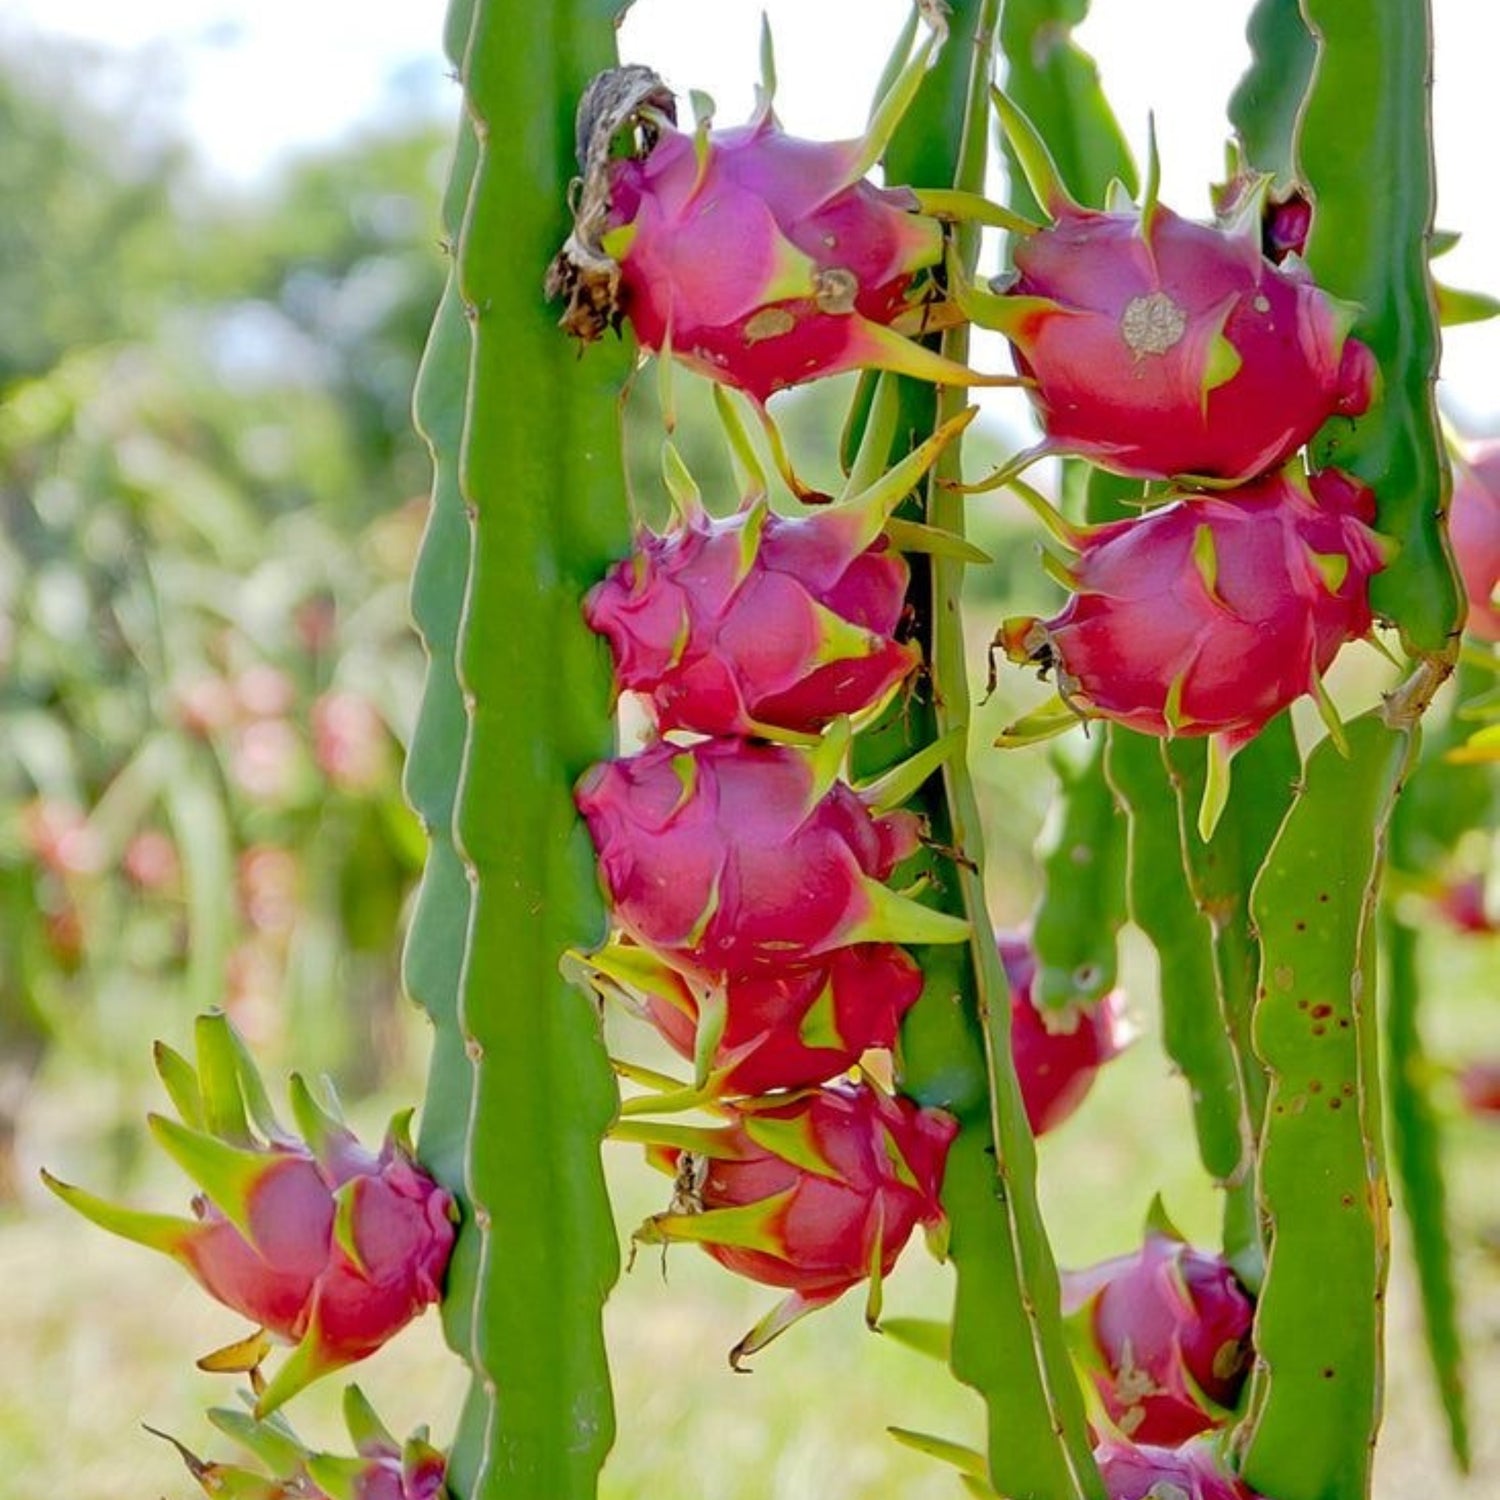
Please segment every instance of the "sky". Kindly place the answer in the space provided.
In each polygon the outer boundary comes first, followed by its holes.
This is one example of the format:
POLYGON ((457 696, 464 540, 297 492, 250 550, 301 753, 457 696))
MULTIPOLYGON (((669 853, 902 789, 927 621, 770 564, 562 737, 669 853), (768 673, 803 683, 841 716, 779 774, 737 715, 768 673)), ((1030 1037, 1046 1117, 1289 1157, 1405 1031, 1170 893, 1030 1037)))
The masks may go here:
MULTIPOLYGON (((152 58, 165 95, 154 106, 182 125, 212 170, 229 180, 252 183, 290 150, 325 141, 381 111, 446 108, 452 94, 440 48, 445 0, 84 0, 7 0, 0 38, 24 38, 29 30, 86 42, 105 56, 152 58)), ((729 124, 748 114, 757 70, 759 15, 764 8, 778 40, 779 112, 788 130, 810 136, 855 135, 863 124, 871 86, 908 11, 905 0, 636 0, 620 32, 623 58, 652 63, 676 89, 702 88, 717 98, 720 120, 729 124)), ((1106 90, 1138 152, 1143 150, 1148 113, 1154 112, 1163 165, 1163 201, 1191 216, 1208 212, 1207 186, 1222 173, 1225 101, 1248 58, 1242 30, 1251 0, 1096 0, 1077 38, 1098 57, 1106 90)), ((1434 73, 1440 224, 1465 236, 1441 267, 1452 283, 1500 293, 1500 212, 1487 111, 1500 44, 1500 8, 1482 0, 1433 0, 1437 51, 1434 73)), ((1444 394, 1462 429, 1500 429, 1500 324, 1450 331, 1445 342, 1444 394)))

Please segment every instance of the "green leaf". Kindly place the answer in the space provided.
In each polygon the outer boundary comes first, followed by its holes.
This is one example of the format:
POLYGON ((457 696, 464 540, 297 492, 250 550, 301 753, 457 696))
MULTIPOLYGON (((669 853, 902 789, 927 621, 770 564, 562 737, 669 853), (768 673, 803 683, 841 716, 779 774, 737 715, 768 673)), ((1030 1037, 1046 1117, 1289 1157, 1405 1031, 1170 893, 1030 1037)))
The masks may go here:
POLYGON ((1380 1410, 1383 1308, 1389 1239, 1375 1014, 1376 980, 1372 923, 1387 820, 1413 747, 1411 733, 1391 729, 1373 712, 1348 724, 1349 759, 1325 739, 1308 759, 1304 782, 1254 886, 1251 908, 1263 949, 1253 1040, 1270 1078, 1259 1174, 1260 1202, 1268 1228, 1267 1270, 1255 1321, 1256 1364, 1249 1383, 1245 1417, 1235 1436, 1245 1480, 1257 1492, 1293 1500, 1364 1500, 1380 1410))

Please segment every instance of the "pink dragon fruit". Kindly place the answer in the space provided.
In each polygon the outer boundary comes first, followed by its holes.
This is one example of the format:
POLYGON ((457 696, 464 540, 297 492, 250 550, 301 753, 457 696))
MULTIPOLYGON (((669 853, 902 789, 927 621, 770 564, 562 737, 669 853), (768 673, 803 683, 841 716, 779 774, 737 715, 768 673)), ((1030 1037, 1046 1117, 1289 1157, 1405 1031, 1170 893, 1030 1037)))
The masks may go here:
POLYGON ((863 944, 837 949, 820 960, 729 980, 706 990, 644 950, 616 942, 591 956, 591 982, 604 992, 619 994, 641 1012, 685 1059, 699 1054, 702 1032, 715 1000, 723 1006, 718 1020, 722 1027, 709 1059, 705 1091, 710 1095, 756 1095, 817 1085, 850 1070, 867 1050, 893 1047, 902 1018, 921 994, 923 978, 920 968, 904 950, 891 944, 863 944))
POLYGON ((261 1462, 258 1468, 202 1459, 170 1435, 156 1433, 174 1446, 205 1493, 220 1500, 445 1500, 446 1457, 431 1445, 424 1427, 402 1444, 387 1430, 357 1386, 345 1390, 344 1413, 356 1446, 356 1456, 339 1455, 308 1449, 278 1412, 259 1422, 235 1408, 213 1408, 207 1413, 212 1424, 261 1462))
POLYGON ((677 131, 674 97, 650 69, 629 66, 599 75, 585 94, 578 111, 579 156, 584 172, 573 232, 548 275, 548 293, 569 298, 563 326, 588 341, 628 318, 643 349, 674 355, 704 376, 746 392, 758 405, 782 388, 859 367, 891 369, 929 379, 971 383, 979 377, 905 337, 943 324, 927 273, 944 259, 944 231, 938 218, 921 210, 929 200, 948 213, 959 195, 926 195, 905 187, 878 188, 865 179, 920 82, 937 40, 933 35, 916 50, 860 140, 820 144, 787 136, 773 117, 770 81, 762 87, 757 114, 747 126, 711 131, 705 117, 694 134, 677 131))
POLYGON ((1220 484, 1239 484, 1282 465, 1330 416, 1362 414, 1372 400, 1377 372, 1370 349, 1348 336, 1354 314, 1321 292, 1294 258, 1275 266, 1261 253, 1259 205, 1230 228, 1188 222, 1153 201, 1101 211, 1082 208, 1068 197, 1033 130, 1007 101, 1001 111, 1021 157, 1033 170, 1036 197, 1055 215, 1050 227, 1013 241, 1014 277, 998 295, 966 294, 960 300, 974 321, 1002 330, 1010 340, 1045 434, 1044 450, 1075 454, 1122 474, 1158 479, 1182 476, 1220 484))
POLYGON ((854 502, 789 520, 773 514, 762 498, 719 520, 697 505, 662 535, 643 530, 630 557, 618 563, 584 600, 585 619, 610 642, 617 686, 648 695, 659 727, 734 736, 818 731, 837 716, 859 713, 882 701, 920 663, 917 646, 898 639, 909 577, 906 560, 890 548, 880 530, 901 494, 888 487, 876 506, 854 502))
POLYGON ((805 1313, 829 1304, 859 1282, 871 1278, 870 1319, 878 1315, 879 1288, 917 1224, 940 1233, 945 1222, 939 1196, 946 1154, 959 1126, 951 1116, 885 1093, 867 1082, 840 1081, 815 1090, 726 1106, 728 1125, 695 1133, 690 1147, 681 1146, 682 1130, 671 1132, 672 1143, 649 1146, 651 1162, 675 1177, 673 1208, 648 1220, 636 1234, 640 1242, 694 1241, 729 1269, 759 1282, 788 1289, 790 1295, 733 1349, 731 1364, 753 1354, 805 1313))
POLYGON ((1500 1059, 1493 1058, 1468 1063, 1457 1076, 1459 1096, 1465 1110, 1476 1117, 1490 1117, 1500 1119, 1500 1059))
POLYGON ((1063 1309, 1073 1325, 1085 1364, 1111 1421, 1127 1437, 1144 1443, 1173 1446, 1222 1423, 1235 1402, 1249 1364, 1253 1305, 1224 1259, 1195 1249, 1160 1229, 1151 1229, 1140 1250, 1081 1271, 1063 1273, 1063 1309))
POLYGON ((1113 991, 1096 1003, 1075 1005, 1044 1013, 1033 1003, 1031 991, 1035 973, 1035 955, 1027 938, 1019 932, 1000 932, 996 937, 1011 993, 1011 1040, 1013 1060, 1032 1133, 1038 1136, 1058 1126, 1075 1112, 1089 1091, 1100 1068, 1123 1051, 1135 1035, 1125 1016, 1123 992, 1113 991))
POLYGON ((1225 1470, 1212 1445, 1202 1439, 1176 1448, 1107 1440, 1098 1445, 1094 1454, 1110 1500, 1261 1500, 1242 1481, 1225 1470))
POLYGON ((632 938, 693 977, 712 979, 784 970, 854 943, 962 941, 968 924, 891 891, 880 882, 918 846, 919 822, 911 812, 873 812, 855 791, 836 779, 845 740, 832 732, 814 751, 726 738, 684 747, 663 741, 635 756, 595 766, 580 782, 574 795, 598 851, 601 880, 616 923, 632 938))
MULTIPOLYGON (((258 1397, 257 1414, 266 1415, 319 1375, 367 1356, 438 1298, 455 1232, 453 1200, 414 1161, 403 1115, 396 1118, 378 1155, 365 1149, 336 1115, 321 1107, 295 1074, 290 1088, 294 1114, 305 1140, 287 1132, 270 1112, 263 1085, 240 1040, 222 1014, 200 1017, 197 1029, 198 1068, 165 1046, 157 1047, 158 1069, 182 1120, 151 1115, 148 1122, 163 1147, 200 1186, 191 1220, 122 1208, 43 1173, 45 1182, 66 1202, 101 1227, 172 1256, 215 1298, 296 1347, 258 1397)), ((256 1335, 204 1360, 205 1368, 251 1368, 258 1386, 265 1339, 256 1335)))
POLYGON ((1012 660, 1055 672, 1060 696, 1075 713, 1109 719, 1156 736, 1210 735, 1220 765, 1301 694, 1313 694, 1334 732, 1341 732, 1321 680, 1343 644, 1370 631, 1369 578, 1385 564, 1385 547, 1371 528, 1375 499, 1367 488, 1335 469, 1304 478, 1290 469, 1228 493, 1187 495, 1135 519, 1082 529, 1060 527, 1080 553, 1065 574, 1076 593, 1053 618, 1017 617, 1005 620, 995 642, 1012 660))
POLYGON ((1500 586, 1500 440, 1477 444, 1468 455, 1454 457, 1454 490, 1449 515, 1449 532, 1453 550, 1469 601, 1466 630, 1487 643, 1500 641, 1500 604, 1496 604, 1500 586))

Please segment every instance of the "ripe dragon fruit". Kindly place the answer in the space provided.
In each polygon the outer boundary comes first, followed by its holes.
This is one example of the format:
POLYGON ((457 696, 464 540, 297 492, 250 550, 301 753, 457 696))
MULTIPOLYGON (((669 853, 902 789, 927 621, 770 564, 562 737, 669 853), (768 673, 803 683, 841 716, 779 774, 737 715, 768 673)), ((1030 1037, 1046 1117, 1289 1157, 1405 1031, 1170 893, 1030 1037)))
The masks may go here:
POLYGON ((713 518, 670 449, 665 470, 678 510, 677 524, 661 535, 642 529, 631 557, 619 562, 584 600, 585 619, 610 642, 617 687, 648 695, 659 728, 732 736, 814 734, 838 716, 860 713, 882 702, 921 661, 917 646, 899 639, 910 569, 882 534, 894 509, 973 415, 972 409, 952 421, 862 493, 835 506, 793 519, 772 514, 760 489, 731 517, 713 518))
POLYGON ((1027 938, 1019 932, 998 932, 997 942, 1011 992, 1011 1043, 1013 1060, 1032 1133, 1038 1136, 1060 1125, 1075 1112, 1089 1091, 1100 1068, 1124 1050, 1135 1034, 1125 1016, 1123 992, 1113 991, 1094 1004, 1080 1004, 1044 1013, 1033 1003, 1031 991, 1035 973, 1035 955, 1027 938))
POLYGON ((291 1077, 291 1106, 305 1140, 287 1132, 271 1111, 262 1082, 239 1038, 220 1013, 200 1017, 197 1028, 198 1067, 161 1044, 156 1064, 181 1121, 154 1115, 147 1120, 158 1141, 201 1188, 190 1219, 123 1208, 42 1173, 48 1186, 76 1210, 105 1229, 172 1256, 215 1298, 296 1347, 265 1387, 258 1370, 267 1345, 261 1332, 205 1358, 204 1368, 250 1370, 258 1391, 257 1415, 267 1415, 313 1379, 374 1352, 429 1304, 437 1301, 454 1237, 455 1204, 413 1159, 405 1116, 397 1116, 378 1155, 364 1148, 336 1114, 321 1106, 298 1076, 291 1077))
POLYGON ((1075 454, 1121 474, 1157 479, 1189 476, 1196 482, 1232 486, 1281 466, 1333 415, 1357 416, 1369 408, 1378 374, 1372 352, 1349 335, 1355 315, 1317 288, 1301 263, 1289 255, 1277 266, 1262 254, 1260 204, 1225 228, 1188 222, 1148 197, 1144 208, 1127 203, 1102 212, 1081 207, 1066 194, 1038 136, 1007 100, 1001 114, 1041 202, 1055 215, 1051 226, 1013 240, 1014 276, 998 294, 966 293, 959 300, 974 321, 1006 333, 1046 437, 1040 451, 1075 454))
POLYGON ((1160 1229, 1151 1229, 1140 1250, 1081 1271, 1063 1273, 1063 1310, 1073 1327, 1083 1363, 1109 1418, 1124 1436, 1144 1443, 1174 1446, 1223 1422, 1235 1402, 1249 1364, 1253 1305, 1224 1259, 1199 1251, 1160 1229))
MULTIPOLYGON (((1030 615, 1005 620, 994 642, 1012 660, 1055 673, 1060 698, 1075 714, 1109 719, 1156 736, 1211 735, 1214 772, 1201 826, 1210 829, 1227 785, 1228 758, 1297 697, 1311 693, 1334 734, 1342 733, 1321 679, 1342 646, 1372 627, 1367 581, 1386 564, 1386 544, 1369 528, 1375 499, 1365 486, 1333 469, 1305 478, 1289 469, 1230 492, 1185 495, 1136 519, 1079 529, 1053 523, 1079 555, 1058 570, 1075 593, 1061 611, 1046 621, 1030 615)), ((1000 743, 1015 742, 1025 730, 1017 725, 1000 743)))
POLYGON ((1098 1445, 1094 1454, 1110 1500, 1262 1500, 1240 1480, 1226 1471, 1213 1446, 1203 1439, 1175 1448, 1107 1440, 1098 1445))
POLYGON ((1458 1073, 1457 1080, 1459 1098, 1465 1110, 1476 1117, 1500 1119, 1500 1058, 1470 1062, 1458 1073))
POLYGON ((584 964, 594 988, 623 997, 686 1059, 699 1056, 705 1026, 718 1024, 717 1041, 710 1037, 704 1091, 708 1095, 760 1095, 783 1089, 801 1089, 824 1082, 850 1070, 867 1050, 892 1048, 903 1016, 918 999, 924 982, 921 969, 904 950, 891 944, 863 944, 837 949, 820 960, 729 980, 717 987, 697 985, 667 964, 633 945, 613 943, 592 955, 584 964))
POLYGON ((635 1235, 641 1243, 697 1242, 724 1266, 761 1283, 789 1289, 789 1296, 736 1345, 729 1358, 736 1367, 806 1313, 830 1303, 867 1277, 871 1282, 867 1314, 872 1325, 878 1317, 880 1286, 919 1223, 939 1236, 945 1223, 939 1195, 947 1151, 959 1127, 951 1116, 885 1093, 868 1082, 839 1081, 816 1090, 725 1106, 729 1124, 709 1130, 661 1127, 662 1143, 649 1145, 649 1160, 676 1179, 672 1209, 647 1221, 635 1235))
POLYGON ((1468 454, 1454 456, 1454 485, 1449 517, 1449 531, 1451 544, 1468 599, 1467 631, 1484 642, 1500 642, 1500 525, 1500 441, 1478 444, 1468 454))
POLYGON ((583 174, 573 232, 548 273, 548 295, 568 297, 563 326, 588 342, 628 318, 642 348, 675 357, 707 377, 744 391, 760 406, 779 389, 855 368, 886 368, 928 379, 971 384, 979 377, 907 338, 943 325, 929 273, 944 259, 944 227, 924 204, 949 212, 961 195, 876 187, 865 179, 918 87, 937 42, 935 33, 915 51, 861 139, 824 144, 784 134, 772 113, 773 80, 768 66, 755 116, 746 127, 710 130, 706 100, 695 133, 677 131, 674 96, 650 69, 629 66, 600 74, 585 93, 578 111, 578 147, 583 174))
POLYGON ((963 941, 968 924, 894 892, 881 883, 899 860, 917 851, 920 822, 909 811, 873 812, 859 794, 836 778, 846 738, 832 731, 814 751, 733 739, 706 740, 686 747, 663 741, 635 756, 597 765, 582 778, 574 794, 598 852, 600 876, 614 919, 630 937, 691 976, 711 980, 782 970, 855 943, 963 941))
POLYGON ((155 1433, 171 1443, 205 1493, 219 1500, 445 1500, 446 1457, 431 1445, 424 1427, 402 1444, 387 1430, 357 1386, 347 1386, 343 1403, 346 1421, 355 1442, 357 1457, 316 1451, 305 1446, 279 1412, 259 1422, 240 1410, 216 1407, 207 1413, 213 1425, 261 1462, 259 1468, 202 1459, 170 1435, 155 1433))

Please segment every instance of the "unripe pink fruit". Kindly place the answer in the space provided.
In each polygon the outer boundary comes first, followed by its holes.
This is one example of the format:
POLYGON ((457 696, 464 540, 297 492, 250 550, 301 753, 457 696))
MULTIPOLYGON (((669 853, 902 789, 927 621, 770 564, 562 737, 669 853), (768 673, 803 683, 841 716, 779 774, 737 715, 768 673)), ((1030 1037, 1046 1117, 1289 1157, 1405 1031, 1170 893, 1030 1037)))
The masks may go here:
POLYGON ((840 1081, 819 1089, 727 1107, 731 1123, 704 1134, 702 1150, 652 1146, 651 1161, 677 1179, 674 1210, 648 1221, 637 1236, 647 1242, 693 1239, 725 1267, 765 1284, 789 1289, 793 1296, 735 1350, 735 1357, 754 1352, 801 1313, 829 1303, 872 1274, 888 1275, 912 1231, 920 1224, 934 1229, 944 1221, 939 1195, 947 1151, 959 1127, 950 1115, 883 1092, 867 1082, 840 1081))
POLYGON ((889 891, 880 882, 918 846, 919 820, 906 811, 874 815, 854 791, 831 776, 825 755, 737 739, 715 739, 687 747, 662 742, 635 756, 595 766, 580 782, 574 794, 598 852, 600 876, 615 921, 634 940, 690 974, 711 979, 784 970, 853 943, 961 940, 967 926, 889 891))
POLYGON ((1253 1305, 1224 1259, 1196 1250, 1163 1231, 1151 1230, 1140 1250, 1078 1272, 1063 1272, 1063 1309, 1078 1325, 1087 1368, 1110 1419, 1125 1436, 1144 1443, 1174 1445, 1220 1424, 1237 1399, 1249 1363, 1253 1305))
POLYGON ((1140 517, 1076 532, 1079 556, 1069 570, 1076 593, 1053 618, 1020 617, 1005 621, 997 641, 1012 659, 1054 671, 1062 697, 1082 714, 1102 716, 1154 736, 1221 735, 1230 751, 1252 738, 1269 720, 1303 694, 1321 695, 1321 679, 1343 644, 1370 631, 1369 578, 1384 566, 1385 553, 1370 526, 1375 502, 1369 489, 1336 470, 1324 470, 1304 482, 1286 472, 1225 493, 1188 495, 1140 517))
POLYGON ((1242 483, 1284 464, 1333 414, 1359 415, 1370 405, 1376 379, 1375 361, 1367 347, 1347 336, 1353 317, 1319 290, 1298 261, 1274 265, 1261 254, 1259 221, 1233 230, 1186 221, 1165 208, 1103 212, 1061 204, 1054 225, 1012 243, 1017 276, 978 318, 999 325, 1013 343, 1018 371, 1036 382, 1030 392, 1050 449, 1084 457, 1119 473, 1157 479, 1185 476, 1229 484, 1242 483))
POLYGON ((1075 1112, 1091 1088, 1100 1068, 1121 1053, 1134 1034, 1125 1016, 1123 994, 1116 990, 1099 1000, 1044 1012, 1032 1002, 1032 986, 1035 975, 1035 955, 1027 938, 1018 932, 1001 932, 996 937, 1011 993, 1011 1043, 1013 1060, 1032 1133, 1039 1136, 1061 1124, 1075 1112))
POLYGON ((815 732, 837 716, 859 713, 882 700, 919 663, 917 646, 897 640, 910 569, 880 536, 868 546, 856 533, 856 518, 840 508, 786 520, 758 503, 720 520, 699 509, 662 535, 643 532, 631 556, 617 565, 585 598, 585 619, 610 642, 618 687, 648 694, 659 726, 720 735, 754 735, 768 728, 815 732))

